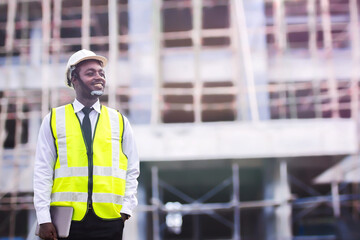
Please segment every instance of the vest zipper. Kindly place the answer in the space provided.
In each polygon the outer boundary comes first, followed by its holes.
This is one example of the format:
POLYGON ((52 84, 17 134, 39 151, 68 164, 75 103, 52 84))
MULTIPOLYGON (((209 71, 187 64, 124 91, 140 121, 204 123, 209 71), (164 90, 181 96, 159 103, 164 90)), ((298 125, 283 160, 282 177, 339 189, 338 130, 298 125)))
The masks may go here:
POLYGON ((88 208, 89 210, 92 209, 92 202, 93 184, 93 160, 92 153, 88 154, 88 164, 89 168, 88 185, 88 208))
MULTIPOLYGON (((99 114, 96 121, 93 137, 91 142, 91 146, 88 147, 91 148, 87 151, 89 152, 88 157, 89 174, 88 179, 89 177, 88 186, 88 210, 94 209, 93 208, 92 203, 93 185, 93 144, 97 127, 97 125, 99 120, 100 114, 99 114)), ((102 109, 102 106, 101 107, 102 109)))
MULTIPOLYGON (((92 146, 88 146, 85 140, 83 130, 81 126, 81 122, 77 114, 75 114, 79 122, 81 131, 83 136, 84 142, 87 150, 88 162, 88 193, 87 206, 88 210, 91 210, 93 208, 92 205, 93 184, 93 140, 92 138, 91 145, 92 146)), ((99 113, 95 126, 93 139, 95 136, 96 130, 100 115, 99 113)), ((100 106, 100 110, 102 107, 103 106, 100 106)))

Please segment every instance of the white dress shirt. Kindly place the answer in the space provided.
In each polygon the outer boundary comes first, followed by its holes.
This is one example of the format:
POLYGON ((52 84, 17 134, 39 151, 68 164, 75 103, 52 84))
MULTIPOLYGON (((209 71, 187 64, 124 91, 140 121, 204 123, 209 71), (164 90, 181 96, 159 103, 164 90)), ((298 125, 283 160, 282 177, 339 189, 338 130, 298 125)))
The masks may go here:
MULTIPOLYGON (((50 124, 50 112, 44 118, 39 131, 35 158, 34 177, 34 202, 37 218, 39 224, 51 222, 50 213, 49 211, 51 199, 51 194, 53 183, 54 168, 56 160, 56 151, 54 139, 52 135, 50 124)), ((123 141, 122 145, 124 154, 128 157, 128 166, 126 178, 126 182, 125 195, 123 199, 123 205, 120 213, 131 215, 133 210, 137 205, 137 200, 136 196, 138 183, 137 178, 139 175, 139 160, 136 146, 133 135, 132 129, 129 122, 124 115, 124 126, 123 141)), ((99 114, 100 114, 100 102, 98 101, 92 106, 94 110, 90 112, 89 116, 92 128, 92 135, 94 136, 96 122, 99 114)), ((85 106, 75 99, 73 103, 74 110, 81 122, 85 116, 81 109, 85 106)))

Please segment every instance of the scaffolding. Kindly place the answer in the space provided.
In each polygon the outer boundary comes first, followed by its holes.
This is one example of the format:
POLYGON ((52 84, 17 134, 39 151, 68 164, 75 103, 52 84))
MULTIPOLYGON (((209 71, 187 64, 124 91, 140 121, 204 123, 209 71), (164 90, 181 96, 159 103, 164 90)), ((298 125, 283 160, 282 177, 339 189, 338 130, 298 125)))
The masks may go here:
MULTIPOLYGON (((91 1, 57 0, 0 0, 0 71, 4 77, 0 97, 0 210, 9 212, 9 239, 16 236, 17 212, 32 208, 32 192, 20 185, 20 174, 31 179, 37 131, 40 120, 52 107, 71 102, 74 93, 62 86, 63 76, 62 67, 72 52, 81 48, 91 49, 109 58, 108 74, 110 79, 102 102, 130 115, 135 110, 150 111, 150 120, 144 123, 154 126, 170 123, 200 123, 223 121, 256 123, 263 120, 294 119, 349 118, 358 124, 360 59, 359 14, 359 2, 355 0, 239 0, 155 0, 151 2, 151 31, 144 33, 131 32, 129 20, 132 5, 126 0, 91 1), (152 50, 149 64, 154 77, 152 85, 143 87, 133 85, 131 75, 120 78, 131 57, 131 47, 149 38, 152 50), (213 65, 204 61, 205 56, 222 51, 230 56, 226 70, 217 70, 215 58, 213 65), (248 6, 255 3, 262 7, 264 21, 253 29, 246 10, 248 6), (260 60, 254 53, 254 43, 260 39, 266 45, 266 61, 261 71, 254 61, 260 60), (167 71, 168 59, 181 54, 185 56, 183 62, 179 61, 173 74, 167 71), (307 74, 292 68, 289 59, 296 59, 310 70, 307 74), (263 74, 268 67, 268 78, 259 83, 257 73, 263 74), (350 70, 348 75, 339 74, 338 63, 349 63, 339 71, 350 70), (11 180, 5 178, 4 168, 13 168, 11 180), (268 118, 261 117, 262 107, 269 110, 268 118), (135 100, 143 97, 148 104, 135 100), (291 70, 300 75, 294 77, 291 70), (310 62, 311 67, 303 62, 310 62), (213 73, 206 73, 213 68, 213 73)), ((139 211, 152 212, 153 239, 161 239, 161 234, 159 214, 171 212, 164 205, 158 192, 159 186, 172 192, 186 202, 178 212, 186 215, 203 213, 219 217, 215 211, 231 209, 234 213, 233 222, 223 221, 233 231, 232 239, 241 239, 240 218, 241 209, 275 207, 280 210, 280 221, 286 221, 290 205, 294 208, 302 208, 295 218, 299 219, 323 203, 332 205, 335 217, 341 216, 341 203, 352 202, 354 215, 359 213, 358 189, 354 187, 353 194, 340 194, 339 183, 332 183, 331 193, 324 196, 292 175, 287 178, 287 166, 285 160, 279 164, 280 191, 285 192, 285 198, 247 202, 240 202, 239 195, 238 165, 233 164, 231 176, 201 199, 192 199, 159 179, 156 167, 152 168, 152 205, 138 207, 139 211), (204 204, 203 200, 215 193, 223 187, 233 185, 231 203, 204 204), (292 199, 288 187, 289 182, 311 194, 309 198, 292 199)), ((284 239, 291 239, 288 228, 278 229, 284 239)), ((358 153, 353 157, 359 159, 358 153)))

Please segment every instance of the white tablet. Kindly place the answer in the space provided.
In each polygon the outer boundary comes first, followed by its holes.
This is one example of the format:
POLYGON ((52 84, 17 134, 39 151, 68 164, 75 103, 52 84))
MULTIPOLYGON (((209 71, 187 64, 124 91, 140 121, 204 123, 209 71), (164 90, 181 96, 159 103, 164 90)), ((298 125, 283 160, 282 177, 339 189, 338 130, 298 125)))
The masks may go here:
MULTIPOLYGON (((72 207, 52 206, 51 205, 50 210, 50 211, 52 222, 54 225, 56 229, 58 237, 63 238, 65 238, 69 236, 70 229, 73 212, 73 208, 72 207)), ((38 223, 35 233, 38 237, 39 231, 39 225, 38 223)))

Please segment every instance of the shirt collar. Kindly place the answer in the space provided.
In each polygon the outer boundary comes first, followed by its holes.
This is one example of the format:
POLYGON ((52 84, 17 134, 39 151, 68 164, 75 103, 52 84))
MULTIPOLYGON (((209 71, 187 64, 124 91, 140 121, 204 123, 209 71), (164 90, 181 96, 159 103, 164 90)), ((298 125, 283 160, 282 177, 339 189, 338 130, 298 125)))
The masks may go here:
MULTIPOLYGON (((75 113, 81 112, 84 107, 85 106, 81 103, 75 98, 74 103, 73 101, 73 105, 75 113)), ((99 100, 97 100, 92 106, 93 109, 98 113, 102 112, 101 111, 101 106, 99 100)))

